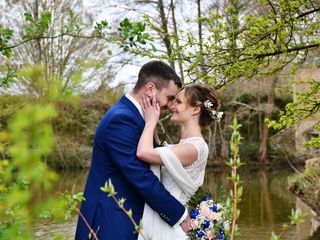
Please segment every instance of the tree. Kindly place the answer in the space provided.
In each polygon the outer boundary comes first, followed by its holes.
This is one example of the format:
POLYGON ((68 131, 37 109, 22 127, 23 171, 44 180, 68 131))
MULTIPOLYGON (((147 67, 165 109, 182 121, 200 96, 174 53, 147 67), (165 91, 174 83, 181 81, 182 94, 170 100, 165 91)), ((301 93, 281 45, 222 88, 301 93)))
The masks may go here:
MULTIPOLYGON (((187 78, 191 80, 201 80, 213 85, 217 88, 226 87, 229 83, 242 79, 250 79, 254 77, 270 77, 272 82, 267 105, 273 105, 275 90, 277 83, 277 76, 287 65, 293 71, 301 66, 310 52, 315 51, 320 45, 320 40, 318 36, 320 31, 320 24, 319 19, 320 5, 319 1, 309 0, 295 0, 291 1, 277 0, 249 1, 229 0, 222 3, 216 2, 206 9, 211 10, 201 12, 201 1, 197 1, 197 13, 179 25, 184 29, 180 27, 179 36, 179 48, 172 48, 171 61, 173 55, 175 60, 183 63, 187 78), (250 5, 254 6, 254 10, 249 12, 250 5), (196 22, 198 27, 194 28, 196 22), (198 33, 193 29, 198 29, 198 33)), ((266 159, 267 147, 269 132, 262 120, 262 134, 259 158, 263 163, 266 159)), ((265 117, 272 117, 272 108, 266 108, 265 117)), ((150 27, 157 32, 162 29, 154 27, 155 24, 150 17, 150 27)), ((157 52, 151 56, 158 58, 169 58, 157 52)), ((172 32, 170 39, 174 40, 177 36, 172 32)), ((145 55, 146 51, 137 53, 145 55)), ((149 57, 150 52, 146 52, 149 57)))
POLYGON ((93 26, 93 19, 91 14, 85 11, 81 1, 27 1, 21 2, 17 5, 16 1, 6 0, 6 8, 1 11, 6 12, 7 25, 15 30, 21 25, 25 27, 24 31, 19 30, 18 34, 14 36, 14 40, 21 39, 26 39, 37 34, 41 37, 45 34, 37 31, 35 27, 40 25, 45 30, 52 36, 56 34, 55 38, 38 38, 21 45, 18 50, 12 52, 12 58, 17 69, 22 66, 35 65, 44 65, 44 83, 36 82, 32 79, 18 77, 15 86, 19 88, 21 92, 27 92, 37 96, 42 96, 51 88, 52 82, 59 78, 61 82, 60 92, 65 93, 71 91, 78 91, 86 85, 94 83, 98 85, 105 82, 107 77, 111 81, 112 72, 108 64, 108 59, 111 57, 107 54, 108 44, 104 41, 98 40, 94 42, 84 38, 80 39, 76 39, 71 36, 61 34, 67 31, 76 35, 87 26, 93 26), (9 17, 14 10, 14 15, 24 15, 26 22, 22 23, 23 19, 9 17))
MULTIPOLYGON (((145 24, 138 22, 132 22, 127 19, 120 21, 117 31, 113 31, 106 20, 98 22, 93 26, 85 26, 81 24, 80 19, 73 11, 64 19, 60 16, 61 24, 55 25, 53 21, 55 10, 49 8, 50 12, 44 11, 38 19, 36 12, 32 13, 27 12, 22 16, 26 20, 14 29, 0 26, 0 58, 5 60, 0 65, 0 92, 10 91, 15 94, 20 93, 29 93, 17 98, 22 100, 19 109, 31 102, 52 103, 57 107, 59 120, 63 115, 62 126, 66 126, 65 122, 72 121, 73 130, 61 131, 64 127, 59 126, 59 121, 51 121, 54 126, 56 143, 64 142, 63 145, 56 144, 53 152, 50 157, 52 165, 56 167, 72 166, 63 162, 72 146, 80 146, 86 151, 86 143, 90 143, 92 139, 91 131, 82 131, 83 135, 90 134, 84 138, 89 140, 80 142, 78 138, 73 138, 71 134, 77 135, 75 129, 81 130, 84 125, 75 123, 71 110, 69 116, 65 116, 63 106, 69 106, 82 116, 83 110, 75 106, 80 103, 79 92, 84 84, 97 84, 95 94, 80 95, 84 99, 89 97, 93 106, 97 106, 97 98, 104 107, 97 110, 105 111, 107 106, 103 100, 116 96, 115 92, 111 94, 105 89, 110 80, 111 69, 108 73, 107 63, 98 56, 106 59, 115 53, 100 47, 104 46, 117 45, 121 51, 136 47, 142 44, 146 44, 152 39, 149 34, 145 32, 145 24), (21 52, 20 65, 14 64, 13 60, 19 57, 20 51, 26 54, 25 61, 21 52), (60 153, 60 161, 55 162, 52 157, 56 151, 60 153), (65 101, 69 95, 78 95, 72 98, 72 104, 65 101), (72 132, 68 137, 67 142, 65 136, 67 132, 72 132), (94 79, 98 75, 102 74, 101 79, 94 79), (30 51, 30 57, 26 52, 30 51), (104 94, 100 99, 97 97, 104 94), (63 96, 58 98, 52 96, 63 96)), ((12 118, 12 111, 4 113, 5 117, 1 123, 4 129, 7 125, 7 120, 12 118)), ((94 116, 90 120, 96 121, 97 113, 93 107, 88 111, 94 116)), ((14 102, 8 101, 4 108, 14 109, 14 102)), ((47 2, 40 2, 38 8, 42 9, 42 3, 46 6, 47 2)), ((17 20, 22 19, 17 14, 17 20)), ((86 129, 91 129, 87 125, 86 129)))
MULTIPOLYGON (((263 121, 261 125, 261 136, 260 145, 258 153, 258 159, 261 163, 265 164, 267 160, 268 141, 269 135, 269 129, 266 123, 263 121)), ((277 76, 273 76, 271 81, 272 81, 269 91, 267 103, 267 107, 264 112, 265 114, 265 118, 267 118, 271 119, 273 113, 275 109, 274 110, 275 94, 276 96, 275 90, 279 77, 279 76, 275 75, 277 76)))
MULTIPOLYGON (((114 57, 121 49, 126 50, 139 44, 146 44, 151 38, 148 33, 144 33, 145 25, 140 22, 136 23, 132 23, 127 18, 121 21, 117 31, 113 30, 107 21, 97 22, 94 26, 92 14, 85 11, 81 1, 57 1, 45 2, 41 1, 29 2, 24 1, 17 5, 14 1, 7 0, 6 8, 7 12, 5 25, 7 24, 8 28, 0 27, 0 49, 3 56, 10 60, 10 69, 18 69, 22 66, 37 65, 44 65, 44 82, 41 83, 32 81, 32 79, 22 78, 19 74, 14 75, 17 79, 16 84, 22 91, 31 93, 37 96, 41 96, 50 88, 50 84, 55 80, 60 81, 60 92, 65 93, 76 91, 81 91, 89 85, 106 86, 112 79, 113 72, 110 64, 108 63, 111 55, 114 57), (25 22, 19 17, 12 19, 11 16, 13 10, 17 14, 24 15, 25 22), (21 30, 16 26, 24 26, 21 30), (116 47, 115 42, 122 48, 116 47), (12 41, 18 42, 12 45, 12 41)), ((4 77, 2 82, 6 82, 4 77)))

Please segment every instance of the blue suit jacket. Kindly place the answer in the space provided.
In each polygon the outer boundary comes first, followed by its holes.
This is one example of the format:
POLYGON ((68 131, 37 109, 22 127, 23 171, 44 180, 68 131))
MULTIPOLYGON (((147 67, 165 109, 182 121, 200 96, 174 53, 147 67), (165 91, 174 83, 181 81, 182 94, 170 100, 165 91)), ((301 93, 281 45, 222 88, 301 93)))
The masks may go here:
MULTIPOLYGON (((127 210, 132 208, 133 217, 138 224, 142 216, 145 202, 159 214, 163 220, 172 226, 180 219, 185 210, 184 206, 179 203, 164 187, 158 179, 152 172, 149 165, 137 159, 136 154, 137 146, 144 127, 144 121, 139 112, 132 102, 123 96, 104 116, 97 128, 94 141, 92 162, 86 185, 84 194, 86 200, 82 203, 80 211, 83 215, 90 226, 96 233, 100 240, 124 240, 137 239, 137 234, 134 234, 134 227, 130 220, 125 214, 117 205, 112 198, 108 197, 106 193, 101 191, 100 187, 104 186, 107 180, 111 179, 117 193, 116 198, 126 198, 124 206, 127 210)), ((89 230, 81 217, 79 217, 77 227, 75 239, 80 240, 88 239, 89 234, 89 230)))

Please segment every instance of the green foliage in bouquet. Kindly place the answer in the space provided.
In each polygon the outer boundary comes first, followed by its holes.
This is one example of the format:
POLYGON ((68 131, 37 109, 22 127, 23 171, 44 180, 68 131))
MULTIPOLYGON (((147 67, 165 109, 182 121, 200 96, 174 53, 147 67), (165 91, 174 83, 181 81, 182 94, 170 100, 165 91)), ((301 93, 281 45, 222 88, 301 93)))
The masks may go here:
POLYGON ((190 199, 187 204, 189 210, 190 209, 195 209, 197 206, 203 199, 206 195, 211 197, 213 200, 213 194, 207 189, 203 187, 200 187, 196 192, 190 199))

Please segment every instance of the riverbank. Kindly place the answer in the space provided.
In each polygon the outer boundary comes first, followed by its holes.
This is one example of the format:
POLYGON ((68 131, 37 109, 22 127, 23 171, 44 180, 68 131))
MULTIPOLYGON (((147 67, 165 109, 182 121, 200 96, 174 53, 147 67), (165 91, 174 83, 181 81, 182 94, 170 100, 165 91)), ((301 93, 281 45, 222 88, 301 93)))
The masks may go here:
MULTIPOLYGON (((63 169, 76 169, 87 168, 90 166, 92 151, 93 140, 96 127, 105 113, 122 95, 121 91, 117 92, 109 89, 101 89, 101 90, 83 95, 72 96, 66 100, 58 100, 53 102, 58 116, 50 121, 53 129, 55 144, 50 154, 45 157, 45 161, 49 167, 60 170, 63 169)), ((208 166, 221 165, 229 158, 229 148, 228 144, 230 137, 230 133, 228 125, 233 111, 225 111, 225 121, 218 124, 220 131, 216 132, 217 127, 216 123, 203 132, 210 149, 210 160, 208 162, 208 166)), ((259 151, 260 141, 258 136, 259 122, 259 118, 255 117, 248 122, 246 116, 242 116, 241 122, 243 126, 241 134, 244 138, 243 142, 240 146, 240 157, 243 159, 251 159, 247 163, 251 165, 258 163, 257 157, 259 151)), ((29 104, 33 104, 45 100, 26 95, 0 95, 0 128, 6 130, 8 123, 14 116, 17 111, 29 104)), ((279 145, 279 142, 284 142, 280 135, 280 140, 273 140, 274 144, 269 145, 268 156, 268 161, 262 164, 285 164, 288 160, 292 159, 295 154, 293 150, 288 150, 293 143, 288 141, 286 145, 279 145)), ((161 140, 166 140, 170 143, 175 143, 179 141, 179 131, 177 126, 166 120, 159 124, 159 133, 161 140)), ((286 139, 293 139, 292 132, 291 135, 286 137, 286 139)), ((283 100, 280 104, 284 105, 283 100)))

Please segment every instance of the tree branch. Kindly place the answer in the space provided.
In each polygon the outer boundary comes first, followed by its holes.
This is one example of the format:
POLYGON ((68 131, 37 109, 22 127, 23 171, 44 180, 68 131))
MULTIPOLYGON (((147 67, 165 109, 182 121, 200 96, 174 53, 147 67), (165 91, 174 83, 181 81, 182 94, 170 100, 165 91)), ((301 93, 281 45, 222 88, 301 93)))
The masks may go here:
POLYGON ((301 14, 297 16, 297 20, 298 19, 311 14, 317 12, 319 12, 320 11, 320 7, 316 8, 307 12, 301 14))
POLYGON ((41 36, 28 39, 25 40, 21 42, 16 44, 17 45, 13 45, 0 49, 1 51, 9 49, 12 49, 31 41, 43 39, 53 39, 65 36, 68 36, 76 38, 90 39, 94 39, 96 38, 104 40, 108 40, 107 38, 97 35, 93 35, 89 36, 73 34, 69 33, 63 33, 53 36, 41 36))
POLYGON ((281 50, 270 53, 259 54, 253 55, 252 59, 257 59, 266 57, 270 56, 274 56, 289 52, 292 52, 299 51, 312 48, 316 48, 320 46, 320 43, 318 43, 314 44, 308 45, 296 47, 294 48, 281 50))

